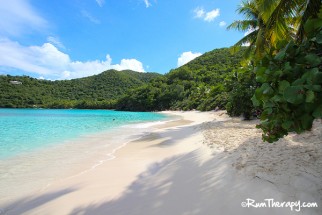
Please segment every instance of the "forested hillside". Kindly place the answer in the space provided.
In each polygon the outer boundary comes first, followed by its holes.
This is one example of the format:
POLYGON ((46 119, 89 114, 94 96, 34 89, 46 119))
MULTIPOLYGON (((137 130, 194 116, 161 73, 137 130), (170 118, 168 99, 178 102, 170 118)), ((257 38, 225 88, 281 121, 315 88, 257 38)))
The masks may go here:
POLYGON ((229 93, 234 86, 233 82, 237 78, 236 71, 240 66, 243 50, 232 55, 227 47, 208 52, 185 65, 179 68, 175 69, 164 75, 153 73, 141 73, 130 71, 119 71, 111 70, 89 77, 71 80, 55 81, 41 80, 25 76, 0 76, 0 107, 32 107, 55 108, 115 108, 119 110, 142 111, 151 111, 171 109, 179 109, 188 110, 192 109, 207 110, 215 109, 217 107, 224 108, 229 100, 229 93))
POLYGON ((179 68, 172 70, 167 74, 161 77, 156 78, 149 83, 130 92, 117 102, 117 108, 121 110, 147 111, 172 109, 189 110, 193 109, 206 110, 214 109, 217 107, 224 108, 229 101, 229 93, 234 87, 234 80, 238 79, 236 71, 241 65, 243 49, 233 55, 228 48, 222 48, 208 52, 185 65, 179 68))
POLYGON ((25 76, 0 76, 0 107, 33 107, 56 108, 113 108, 115 104, 115 100, 122 96, 127 90, 135 88, 150 81, 152 79, 161 75, 154 73, 140 73, 132 71, 123 71, 109 70, 100 74, 83 78, 70 80, 56 81, 41 80, 25 76))

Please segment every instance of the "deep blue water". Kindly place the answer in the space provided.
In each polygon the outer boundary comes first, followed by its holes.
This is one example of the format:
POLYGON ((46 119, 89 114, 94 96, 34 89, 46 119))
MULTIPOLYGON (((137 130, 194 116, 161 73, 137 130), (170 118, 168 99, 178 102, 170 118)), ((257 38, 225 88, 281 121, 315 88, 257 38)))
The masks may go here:
POLYGON ((138 123, 165 120, 166 116, 162 114, 145 112, 123 112, 104 110, 69 110, 35 109, 0 109, 0 159, 3 159, 44 147, 50 146, 54 144, 60 144, 66 140, 80 137, 87 134, 95 133, 134 123, 138 123))

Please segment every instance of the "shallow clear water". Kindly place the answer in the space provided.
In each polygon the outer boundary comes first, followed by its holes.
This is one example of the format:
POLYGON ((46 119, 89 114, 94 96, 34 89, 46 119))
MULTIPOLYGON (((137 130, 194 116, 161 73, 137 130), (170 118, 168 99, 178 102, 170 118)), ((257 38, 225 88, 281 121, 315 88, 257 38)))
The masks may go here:
POLYGON ((155 113, 129 112, 122 112, 106 110, 59 110, 37 109, 0 109, 0 159, 7 158, 37 149, 61 143, 66 140, 79 137, 83 135, 104 131, 129 124, 142 122, 162 120, 166 118, 164 115, 155 113))
POLYGON ((0 207, 3 202, 22 197, 43 189, 55 181, 70 177, 92 169, 101 164, 114 158, 114 154, 115 150, 120 148, 128 142, 139 138, 152 131, 151 125, 161 123, 169 119, 166 115, 154 113, 126 112, 122 112, 103 110, 61 110, 31 109, 0 109, 0 207))

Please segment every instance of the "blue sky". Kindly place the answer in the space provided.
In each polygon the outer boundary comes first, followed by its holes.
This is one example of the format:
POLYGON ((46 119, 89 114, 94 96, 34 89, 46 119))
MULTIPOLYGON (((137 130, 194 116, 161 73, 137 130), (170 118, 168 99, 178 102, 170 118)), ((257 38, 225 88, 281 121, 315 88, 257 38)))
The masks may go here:
POLYGON ((108 69, 130 69, 142 72, 156 72, 164 74, 177 67, 208 51, 218 48, 231 46, 243 36, 242 32, 226 31, 226 26, 239 18, 235 11, 241 0, 97 0, 0 0, 0 74, 23 75, 54 80, 78 78, 96 74, 108 69))

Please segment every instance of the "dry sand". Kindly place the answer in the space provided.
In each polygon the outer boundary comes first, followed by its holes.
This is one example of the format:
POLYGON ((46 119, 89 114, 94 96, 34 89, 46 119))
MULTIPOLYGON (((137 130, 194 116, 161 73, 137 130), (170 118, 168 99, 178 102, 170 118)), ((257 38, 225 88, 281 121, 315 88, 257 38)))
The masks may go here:
POLYGON ((157 126, 156 130, 136 141, 130 143, 115 153, 115 159, 106 162, 96 168, 78 175, 57 182, 43 190, 1 205, 0 214, 47 214, 130 215, 171 215, 254 214, 322 214, 322 122, 317 120, 312 131, 299 135, 291 134, 286 138, 274 144, 262 143, 260 131, 254 128, 257 121, 245 121, 229 118, 223 111, 217 112, 165 112, 169 114, 179 115, 183 119, 157 126), (248 199, 252 199, 259 203, 264 203, 268 206, 268 199, 274 199, 274 203, 301 201, 318 203, 319 208, 303 208, 298 212, 287 207, 264 207, 258 208, 241 206, 248 199))

